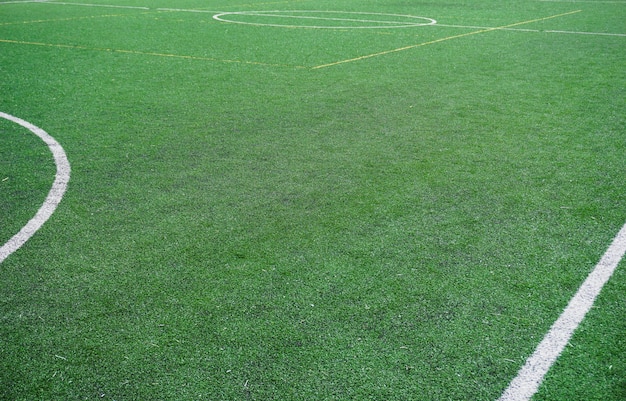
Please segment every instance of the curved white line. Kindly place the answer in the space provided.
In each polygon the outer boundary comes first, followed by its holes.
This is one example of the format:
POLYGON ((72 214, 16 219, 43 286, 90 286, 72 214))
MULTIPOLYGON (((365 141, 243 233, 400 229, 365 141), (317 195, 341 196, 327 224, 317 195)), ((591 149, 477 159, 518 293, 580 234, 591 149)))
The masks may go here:
POLYGON ((0 112, 0 117, 18 124, 27 129, 44 141, 52 153, 57 169, 54 182, 44 202, 33 218, 16 234, 0 247, 0 264, 10 255, 17 250, 37 232, 41 227, 50 217, 56 209, 62 198, 67 188, 70 177, 70 165, 64 150, 56 140, 43 130, 26 121, 8 114, 0 112))
POLYGON ((569 341, 574 332, 593 305, 596 298, 617 267, 626 252, 626 223, 618 233, 603 256, 576 293, 560 316, 522 368, 499 399, 499 401, 528 401, 537 391, 545 375, 559 356, 569 341))
POLYGON ((365 12, 333 11, 303 10, 275 10, 273 11, 253 11, 223 12, 213 15, 213 19, 223 22, 246 25, 291 28, 328 29, 370 29, 393 28, 406 28, 433 25, 438 22, 431 18, 408 15, 365 12), (345 21, 378 24, 383 24, 381 25, 341 26, 295 25, 281 24, 259 23, 231 20, 223 18, 230 15, 266 17, 277 17, 299 19, 345 21), (296 13, 325 13, 353 15, 387 16, 409 18, 416 20, 423 20, 428 21, 422 23, 403 21, 386 21, 346 18, 333 18, 317 16, 303 16, 293 15, 296 13))

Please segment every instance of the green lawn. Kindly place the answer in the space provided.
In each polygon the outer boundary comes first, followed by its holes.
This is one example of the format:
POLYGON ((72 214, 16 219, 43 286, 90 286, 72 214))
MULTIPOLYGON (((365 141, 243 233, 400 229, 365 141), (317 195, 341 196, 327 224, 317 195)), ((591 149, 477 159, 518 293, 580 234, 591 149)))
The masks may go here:
MULTIPOLYGON (((626 2, 573 2, 466 0, 451 3, 396 1, 302 1, 96 0, 63 2, 0 2, 0 110, 43 128, 63 146, 73 169, 69 188, 57 211, 36 235, 0 265, 0 400, 497 400, 626 222, 626 2), (430 26, 355 28, 361 24, 389 24, 408 19, 397 15, 432 18, 438 23, 430 26), (216 21, 218 12, 262 10, 308 19, 247 13, 228 17, 247 24, 216 21)), ((535 400, 623 400, 626 396, 626 280, 623 261, 537 394, 535 400)), ((40 207, 54 178, 54 164, 46 145, 24 128, 0 118, 0 246, 16 233, 40 207)))

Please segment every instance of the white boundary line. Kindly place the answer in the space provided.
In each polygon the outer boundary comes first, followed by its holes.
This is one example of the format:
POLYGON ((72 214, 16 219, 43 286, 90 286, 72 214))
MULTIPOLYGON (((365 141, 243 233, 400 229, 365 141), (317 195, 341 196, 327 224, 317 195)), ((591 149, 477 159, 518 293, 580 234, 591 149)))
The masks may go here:
POLYGON ((131 9, 150 10, 150 7, 127 6, 119 5, 95 4, 87 3, 78 3, 66 2, 47 0, 16 0, 12 1, 8 1, 0 2, 0 5, 9 4, 34 3, 40 3, 62 5, 80 6, 89 7, 97 7, 112 8, 131 9))
POLYGON ((0 2, 0 5, 7 4, 11 4, 30 3, 41 3, 49 1, 47 0, 17 0, 13 1, 8 1, 0 2))
POLYGON ((546 30, 542 32, 549 33, 571 34, 582 35, 586 35, 605 36, 609 36, 626 37, 626 34, 614 33, 591 32, 574 31, 552 30, 546 30))
POLYGON ((44 141, 52 153, 57 169, 54 182, 44 202, 35 215, 21 230, 0 247, 0 264, 10 255, 17 250, 36 233, 50 217, 56 209, 62 198, 68 186, 71 171, 69 162, 63 149, 56 140, 43 130, 26 121, 8 114, 0 112, 0 117, 18 124, 27 129, 44 141))
POLYGON ((63 2, 57 1, 51 1, 47 0, 42 2, 44 2, 47 4, 66 5, 74 6, 95 7, 113 8, 128 9, 150 10, 150 8, 148 7, 131 6, 115 5, 100 4, 82 3, 63 2))
POLYGON ((539 0, 537 1, 544 2, 551 2, 572 3, 597 3, 616 4, 626 4, 626 1, 612 1, 592 0, 539 0))
POLYGON ((538 346, 512 381, 499 399, 499 401, 527 401, 536 393, 545 375, 559 356, 569 341, 574 332, 582 321, 587 313, 591 308, 596 298, 617 267, 626 252, 626 223, 618 233, 611 244, 594 269, 580 287, 565 309, 538 346))
MULTIPOLYGON (((620 33, 593 32, 574 31, 556 30, 539 30, 535 29, 513 28, 499 28, 500 30, 505 31, 527 32, 536 33, 552 33, 569 34, 584 35, 605 36, 609 36, 626 37, 626 34, 620 33)), ((437 23, 437 24, 433 26, 455 28, 470 29, 493 29, 489 27, 473 26, 442 24, 437 23)))

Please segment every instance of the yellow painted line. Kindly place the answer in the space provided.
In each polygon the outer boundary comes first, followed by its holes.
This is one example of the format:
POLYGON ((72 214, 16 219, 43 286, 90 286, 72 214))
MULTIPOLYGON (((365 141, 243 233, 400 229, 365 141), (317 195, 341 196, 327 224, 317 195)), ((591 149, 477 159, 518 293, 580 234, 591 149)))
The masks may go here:
POLYGON ((574 14, 582 11, 581 9, 569 12, 546 17, 539 18, 531 20, 519 22, 507 25, 496 27, 483 29, 462 34, 455 35, 421 43, 371 54, 358 57, 312 67, 312 69, 319 69, 338 65, 362 60, 412 49, 446 41, 497 30, 501 30, 521 25, 533 23, 574 14))
POLYGON ((233 63, 262 66, 287 68, 306 69, 309 67, 295 65, 277 64, 249 61, 241 60, 223 59, 207 57, 187 55, 170 54, 166 53, 148 52, 131 50, 102 48, 94 48, 86 46, 77 45, 57 44, 14 40, 0 39, 0 43, 4 43, 59 48, 70 49, 116 53, 128 54, 169 58, 195 60, 206 61, 221 63, 233 63))

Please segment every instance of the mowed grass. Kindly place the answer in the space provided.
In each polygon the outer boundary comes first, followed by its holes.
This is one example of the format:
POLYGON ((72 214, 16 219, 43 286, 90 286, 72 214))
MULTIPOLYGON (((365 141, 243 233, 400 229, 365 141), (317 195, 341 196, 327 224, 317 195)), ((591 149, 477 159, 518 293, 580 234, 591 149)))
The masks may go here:
MULTIPOLYGON (((368 2, 151 2, 111 0, 91 3, 145 7, 149 10, 36 3, 0 4, 0 109, 43 128, 63 145, 72 166, 71 185, 57 212, 32 239, 0 265, 0 398, 11 400, 55 399, 164 400, 494 400, 502 393, 626 221, 625 37, 597 34, 625 34, 623 3, 502 2, 479 0, 454 3, 368 2), (443 25, 396 29, 311 29, 242 25, 213 21, 212 13, 157 11, 158 7, 216 11, 283 10, 332 10, 414 15, 433 18, 443 25), (537 31, 487 30, 529 21, 514 28, 537 31), (598 33, 594 35, 546 32, 551 30, 598 33)), ((623 262, 535 398, 623 400, 626 390, 623 262)), ((34 214, 53 179, 54 167, 44 144, 16 125, 0 119, 0 244, 7 240, 34 214)))

